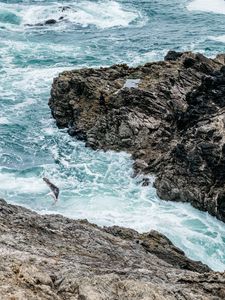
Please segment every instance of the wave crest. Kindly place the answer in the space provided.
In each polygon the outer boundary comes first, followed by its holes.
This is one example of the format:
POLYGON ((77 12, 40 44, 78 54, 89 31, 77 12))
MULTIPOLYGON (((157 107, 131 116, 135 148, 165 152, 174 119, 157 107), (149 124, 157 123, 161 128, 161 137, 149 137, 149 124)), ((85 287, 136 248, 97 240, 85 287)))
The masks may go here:
POLYGON ((84 1, 73 4, 70 3, 62 5, 55 3, 48 5, 22 5, 0 4, 0 9, 6 12, 0 19, 0 23, 10 23, 20 25, 24 27, 25 25, 36 26, 44 25, 48 26, 53 24, 59 28, 63 27, 67 24, 71 25, 72 24, 85 27, 93 25, 101 29, 116 27, 126 27, 133 22, 141 19, 141 14, 137 11, 126 7, 115 1, 111 1, 99 1, 98 2, 84 1), (51 23, 50 20, 55 22, 51 23))
POLYGON ((225 1, 223 0, 215 0, 211 1, 199 0, 195 0, 188 4, 187 9, 190 11, 197 11, 210 12, 218 14, 225 14, 225 1))

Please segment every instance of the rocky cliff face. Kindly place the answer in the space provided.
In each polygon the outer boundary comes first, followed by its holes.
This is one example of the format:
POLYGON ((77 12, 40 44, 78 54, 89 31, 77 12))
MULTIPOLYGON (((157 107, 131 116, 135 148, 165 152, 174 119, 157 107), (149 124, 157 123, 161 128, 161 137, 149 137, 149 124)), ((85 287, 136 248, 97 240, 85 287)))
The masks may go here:
POLYGON ((100 228, 85 221, 74 221, 58 215, 41 216, 22 207, 9 205, 4 201, 0 199, 0 299, 5 300, 47 299, 108 300, 126 300, 145 299, 166 300, 170 299, 189 300, 210 299, 217 300, 225 298, 225 273, 218 273, 210 271, 208 267, 198 262, 194 262, 186 258, 183 252, 178 249, 164 236, 154 231, 146 234, 140 234, 133 230, 118 227, 100 228))
POLYGON ((225 170, 224 155, 224 120, 225 86, 224 55, 220 55, 213 59, 209 59, 200 54, 187 53, 177 53, 172 51, 167 54, 164 61, 146 64, 136 68, 130 68, 126 65, 116 65, 109 68, 75 70, 61 73, 53 82, 49 104, 53 115, 59 127, 69 127, 69 133, 86 142, 88 147, 105 149, 122 150, 131 153, 135 161, 134 166, 135 172, 154 173, 156 177, 155 186, 160 197, 167 200, 182 201, 189 202, 199 209, 207 211, 225 222, 225 209, 224 174, 225 170), (99 105, 100 92, 104 93, 106 107, 99 105))

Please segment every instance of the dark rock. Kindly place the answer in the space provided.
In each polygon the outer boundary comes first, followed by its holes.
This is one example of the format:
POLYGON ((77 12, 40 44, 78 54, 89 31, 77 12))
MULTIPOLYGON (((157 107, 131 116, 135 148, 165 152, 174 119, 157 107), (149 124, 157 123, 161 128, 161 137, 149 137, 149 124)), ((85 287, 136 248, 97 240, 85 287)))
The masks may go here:
POLYGON ((224 74, 225 74, 225 66, 222 66, 220 70, 221 73, 224 74))
POLYGON ((57 23, 58 22, 54 19, 50 19, 46 21, 45 20, 44 25, 52 25, 57 23))
POLYGON ((187 156, 187 153, 183 144, 177 144, 173 150, 172 149, 172 154, 176 159, 181 160, 185 160, 187 156))
MULTIPOLYGON (((37 26, 52 25, 56 24, 58 22, 54 19, 50 19, 48 20, 47 20, 42 23, 40 22, 41 23, 31 24, 26 24, 26 26, 31 26, 29 27, 37 26)), ((60 21, 62 17, 63 18, 62 16, 60 19, 60 21)))
POLYGON ((151 183, 149 178, 143 178, 142 183, 141 182, 142 186, 149 186, 150 184, 151 183))
POLYGON ((76 131, 71 130, 73 135, 86 141, 86 145, 96 149, 108 149, 130 152, 135 160, 134 164, 135 174, 142 172, 146 175, 150 172, 156 174, 156 180, 154 184, 160 197, 166 200, 185 201, 192 203, 196 207, 210 213, 225 221, 223 210, 223 203, 221 199, 218 210, 218 194, 225 189, 225 161, 224 157, 225 115, 225 92, 224 55, 212 60, 201 55, 189 52, 179 53, 173 51, 168 53, 164 61, 148 64, 135 68, 130 68, 126 65, 116 65, 109 68, 75 70, 63 72, 54 80, 49 105, 59 126, 67 127, 72 120, 76 126, 76 131), (140 79, 138 86, 131 88, 124 88, 127 79, 140 79), (99 95, 103 91, 108 112, 102 110, 99 104, 99 95))
POLYGON ((73 137, 76 136, 77 132, 78 131, 74 128, 72 127, 68 129, 68 134, 73 137))
POLYGON ((217 199, 218 211, 218 212, 221 216, 221 218, 225 218, 225 192, 220 192, 217 199))
POLYGON ((192 59, 194 58, 188 57, 186 58, 185 59, 183 63, 184 67, 186 68, 190 68, 194 66, 196 62, 196 60, 192 59))
POLYGON ((181 52, 171 51, 173 50, 169 51, 168 52, 164 58, 165 61, 175 61, 183 55, 183 52, 181 52))

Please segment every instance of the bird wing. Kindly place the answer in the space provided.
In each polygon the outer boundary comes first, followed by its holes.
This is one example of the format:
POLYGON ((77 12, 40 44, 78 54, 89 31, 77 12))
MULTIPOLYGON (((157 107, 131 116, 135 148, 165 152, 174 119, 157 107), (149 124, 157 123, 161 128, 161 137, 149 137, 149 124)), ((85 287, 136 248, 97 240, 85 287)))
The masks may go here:
POLYGON ((48 185, 50 189, 53 193, 55 195, 56 199, 58 199, 59 193, 59 188, 52 183, 50 182, 46 184, 48 185))
POLYGON ((59 188, 55 186, 52 188, 52 190, 56 198, 57 199, 58 199, 59 193, 59 188))

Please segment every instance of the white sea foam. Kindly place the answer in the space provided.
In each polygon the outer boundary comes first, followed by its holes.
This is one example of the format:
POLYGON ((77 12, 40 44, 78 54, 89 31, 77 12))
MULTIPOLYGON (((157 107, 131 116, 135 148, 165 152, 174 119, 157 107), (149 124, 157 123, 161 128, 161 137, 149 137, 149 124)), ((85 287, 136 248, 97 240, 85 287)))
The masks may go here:
POLYGON ((193 0, 195 1, 191 1, 187 6, 187 9, 191 11, 197 11, 210 12, 220 14, 225 14, 225 1, 223 0, 207 0, 209 1, 203 0, 193 0))
POLYGON ((52 135, 56 134, 57 129, 50 126, 49 127, 43 128, 42 131, 45 135, 50 136, 54 136, 52 135))
MULTIPOLYGON (((62 28, 68 22, 83 26, 94 25, 100 28, 108 28, 118 26, 125 27, 137 19, 141 19, 142 17, 140 13, 132 9, 125 7, 116 1, 109 0, 105 1, 100 1, 96 2, 88 1, 83 1, 76 3, 63 3, 64 7, 69 7, 68 9, 62 10, 62 5, 53 2, 51 5, 34 5, 0 4, 0 9, 5 10, 5 12, 10 13, 19 19, 22 26, 31 25, 36 25, 44 22, 50 19, 55 19, 58 23, 54 27, 62 28)), ((4 24, 4 25, 8 28, 8 24, 4 24)), ((52 30, 52 26, 48 27, 52 30)), ((13 24, 11 24, 14 28, 13 24)))
POLYGON ((16 104, 15 106, 14 104, 14 110, 18 110, 20 113, 22 109, 26 108, 31 105, 36 103, 36 100, 34 99, 28 99, 24 101, 16 104))
POLYGON ((115 1, 111 1, 97 2, 98 3, 88 1, 84 1, 84 2, 80 4, 77 8, 79 9, 75 12, 71 20, 75 21, 83 25, 90 25, 88 24, 94 25, 100 28, 107 28, 117 26, 122 26, 126 27, 133 21, 139 17, 139 15, 137 12, 128 10, 123 8, 120 4, 115 1))
POLYGON ((216 36, 218 37, 213 36, 209 37, 209 39, 215 41, 223 43, 225 43, 225 35, 220 35, 222 36, 216 36))
POLYGON ((140 54, 137 55, 136 53, 128 52, 127 57, 128 62, 131 59, 130 63, 135 66, 138 65, 143 64, 149 62, 163 60, 164 56, 165 56, 169 49, 164 49, 166 50, 159 50, 157 51, 155 50, 140 54))
POLYGON ((10 122, 7 117, 0 117, 0 125, 5 125, 10 124, 10 122))
MULTIPOLYGON (((207 214, 199 211, 186 204, 168 202, 159 200, 154 189, 151 185, 143 188, 138 182, 143 178, 132 178, 132 161, 127 153, 119 153, 99 151, 95 152, 85 147, 83 143, 74 141, 63 132, 54 129, 53 124, 47 123, 42 132, 55 139, 51 146, 46 145, 57 163, 42 165, 42 171, 35 175, 33 171, 29 170, 17 173, 5 170, 0 176, 1 185, 0 190, 0 196, 12 202, 20 203, 42 213, 59 213, 75 219, 85 218, 92 222, 105 226, 118 225, 132 228, 141 232, 145 232, 155 229, 167 235, 175 244, 183 249, 189 257, 206 263, 215 270, 223 271, 225 267, 225 259, 223 250, 224 244, 222 238, 225 234, 225 225, 207 214), (48 190, 40 177, 45 176, 60 187, 60 202, 53 208, 51 199, 46 196, 48 190)), ((34 137, 32 143, 36 143, 34 137)))
POLYGON ((44 192, 48 190, 43 182, 41 178, 31 177, 25 178, 27 177, 18 177, 12 174, 4 173, 0 173, 1 191, 2 194, 5 190, 6 193, 12 193, 12 192, 24 194, 25 193, 35 193, 44 192))
MULTIPOLYGON (((138 183, 141 179, 132 178, 132 162, 127 154, 110 152, 105 153, 101 151, 96 152, 84 147, 83 143, 74 141, 63 133, 55 131, 55 143, 49 149, 58 164, 43 165, 42 175, 49 178, 60 187, 60 202, 53 208, 51 199, 46 198, 47 190, 41 179, 40 174, 38 177, 25 175, 3 174, 0 178, 9 199, 14 200, 16 194, 17 203, 22 203, 41 213, 59 213, 75 219, 85 218, 100 225, 118 225, 132 228, 141 232, 145 232, 155 229, 167 235, 175 244, 183 249, 189 257, 202 261, 214 269, 221 271, 225 269, 225 259, 223 250, 224 244, 222 238, 225 234, 225 227, 223 223, 205 213, 198 211, 187 204, 168 202, 159 200, 153 187, 143 187, 138 183), (31 192, 40 194, 33 194, 33 200, 29 201, 31 192), (25 196, 24 192, 30 194, 25 196), (25 197, 27 201, 23 202, 25 197)), ((46 124, 46 131, 50 130, 51 135, 53 131, 50 124, 46 124)), ((4 192, 1 187, 0 191, 4 192)))
POLYGON ((5 81, 4 90, 3 92, 5 97, 9 97, 18 101, 18 94, 22 93, 26 93, 26 98, 23 102, 15 103, 14 109, 20 109, 27 106, 34 104, 41 98, 37 96, 44 90, 49 90, 49 86, 51 85, 53 78, 59 74, 59 73, 64 71, 74 69, 71 67, 54 67, 49 68, 44 67, 40 68, 8 68, 5 77, 10 80, 5 81))
MULTIPOLYGON (((118 225, 132 228, 141 232, 146 232, 155 229, 167 235, 175 244, 183 249, 189 257, 197 260, 201 260, 216 270, 224 271, 225 267, 225 263, 221 263, 221 259, 225 260, 223 251, 224 243, 222 238, 225 233, 225 225, 205 213, 199 212, 187 204, 174 203, 161 201, 157 197, 155 191, 152 187, 142 187, 133 180, 122 165, 130 162, 124 157, 118 157, 113 158, 111 155, 112 165, 108 166, 109 170, 106 170, 100 174, 94 170, 93 166, 98 164, 99 162, 93 159, 85 164, 81 160, 80 164, 74 165, 78 172, 83 172, 86 177, 82 183, 71 177, 64 179, 61 183, 64 188, 61 193, 61 199, 54 211, 50 208, 49 213, 61 213, 69 217, 77 219, 87 218, 90 221, 103 226, 107 226, 118 225), (126 179, 123 185, 118 182, 124 177, 118 172, 119 164, 126 179), (117 158, 118 162, 114 162, 117 158), (208 254, 211 250, 212 254, 208 254)), ((65 168, 72 168, 70 164, 64 164, 63 160, 67 161, 67 158, 60 159, 65 168)), ((55 157, 59 159, 60 153, 55 151, 55 157)))

